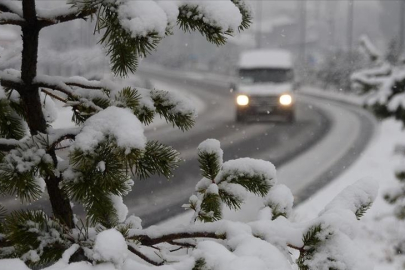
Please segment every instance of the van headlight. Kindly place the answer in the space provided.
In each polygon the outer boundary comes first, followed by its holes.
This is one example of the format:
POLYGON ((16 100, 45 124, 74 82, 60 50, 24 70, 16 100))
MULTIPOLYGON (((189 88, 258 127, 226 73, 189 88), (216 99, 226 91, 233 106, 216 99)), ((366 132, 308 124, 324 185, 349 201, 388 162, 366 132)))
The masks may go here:
POLYGON ((279 99, 279 103, 284 106, 288 106, 292 104, 292 96, 288 94, 284 94, 282 95, 281 95, 279 99))
POLYGON ((238 95, 236 100, 237 104, 241 106, 245 106, 249 104, 249 97, 245 95, 238 95))

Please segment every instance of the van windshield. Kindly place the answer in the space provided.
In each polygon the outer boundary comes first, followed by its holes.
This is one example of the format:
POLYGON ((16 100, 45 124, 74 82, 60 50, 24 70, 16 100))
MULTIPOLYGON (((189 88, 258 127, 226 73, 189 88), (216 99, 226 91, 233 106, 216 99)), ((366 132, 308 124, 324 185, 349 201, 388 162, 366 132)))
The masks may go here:
POLYGON ((239 76, 242 84, 266 83, 277 83, 292 82, 293 78, 293 71, 290 69, 261 68, 256 69, 239 69, 239 76))

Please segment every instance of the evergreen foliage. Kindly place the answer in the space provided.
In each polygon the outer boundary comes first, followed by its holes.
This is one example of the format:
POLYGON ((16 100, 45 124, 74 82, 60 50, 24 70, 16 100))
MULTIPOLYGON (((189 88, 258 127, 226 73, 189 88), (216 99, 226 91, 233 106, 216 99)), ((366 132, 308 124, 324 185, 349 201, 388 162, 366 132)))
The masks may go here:
MULTIPOLYGON (((331 232, 327 233, 326 236, 322 235, 327 229, 324 225, 320 224, 312 225, 303 236, 303 241, 304 245, 301 250, 300 255, 297 261, 297 264, 300 270, 309 270, 313 269, 307 265, 309 261, 313 260, 314 255, 317 253, 317 249, 321 247, 321 245, 325 243, 332 236, 331 232)), ((331 258, 327 258, 327 260, 334 260, 331 258)), ((326 269, 335 270, 329 267, 326 269)))
POLYGON ((371 208, 372 204, 373 203, 369 203, 362 205, 356 210, 355 214, 358 220, 360 220, 363 215, 371 208))
MULTIPOLYGON (((201 270, 211 269, 209 249, 201 250, 198 243, 207 242, 233 258, 256 255, 243 245, 253 242, 261 245, 255 251, 265 262, 269 256, 290 267, 285 257, 288 248, 297 249, 301 254, 298 263, 302 270, 318 251, 318 246, 329 242, 322 227, 300 227, 303 237, 303 246, 292 246, 287 240, 292 229, 296 230, 288 219, 289 202, 285 203, 278 196, 266 202, 273 212, 272 220, 285 222, 286 232, 281 232, 279 244, 265 237, 274 224, 271 219, 255 224, 234 223, 222 220, 222 209, 224 205, 232 209, 239 209, 244 201, 246 193, 252 193, 265 198, 277 185, 275 168, 270 162, 245 158, 223 162, 223 152, 216 140, 209 140, 200 145, 198 152, 201 173, 203 177, 186 207, 195 211, 192 226, 177 228, 165 228, 160 231, 155 228, 142 229, 141 220, 135 216, 126 217, 128 210, 123 203, 123 197, 130 193, 135 179, 146 179, 155 174, 171 177, 180 160, 178 152, 171 147, 145 138, 142 125, 149 125, 157 115, 181 130, 186 131, 194 125, 195 112, 178 96, 162 90, 136 88, 130 85, 123 87, 119 78, 103 81, 90 81, 84 78, 63 78, 36 74, 39 32, 49 26, 78 19, 94 19, 96 23, 95 31, 101 33, 100 43, 105 47, 111 61, 112 72, 119 76, 125 76, 136 71, 139 60, 154 50, 163 37, 172 33, 173 23, 168 21, 163 34, 152 28, 139 35, 121 23, 120 5, 151 1, 99 0, 69 0, 70 9, 44 10, 35 7, 35 0, 24 0, 21 8, 9 2, 0 2, 0 24, 12 24, 22 27, 23 46, 22 71, 10 70, 0 71, 0 196, 12 195, 25 204, 39 199, 46 190, 53 214, 36 209, 31 210, 7 211, 0 205, 0 259, 19 258, 29 265, 40 268, 58 261, 60 267, 72 262, 91 267, 87 262, 108 267, 120 267, 128 250, 150 265, 170 268, 171 264, 186 260, 188 269, 201 270), (72 109, 76 128, 53 129, 51 120, 45 117, 47 99, 40 101, 43 94, 60 101, 72 109), (118 240, 109 238, 101 246, 119 242, 120 250, 109 249, 116 257, 102 256, 97 248, 99 237, 110 233, 120 236, 118 240), (79 204, 85 209, 84 218, 75 216, 71 202, 79 204), (69 154, 62 159, 61 148, 69 154), (180 252, 191 248, 193 252, 180 252)), ((242 0, 228 0, 242 18, 239 26, 222 28, 218 21, 209 18, 209 12, 199 8, 198 2, 185 1, 177 6, 178 12, 174 22, 184 31, 198 31, 214 44, 223 45, 229 35, 249 27, 252 19, 248 6, 242 0)), ((367 208, 363 207, 355 214, 361 216, 367 208)), ((339 228, 334 228, 333 233, 339 234, 339 228)), ((141 268, 149 269, 144 263, 141 268)))
MULTIPOLYGON (((155 174, 169 178, 173 176, 172 172, 180 162, 179 153, 171 147, 155 141, 147 141, 143 149, 120 147, 115 136, 107 133, 92 149, 82 149, 73 145, 69 149, 69 159, 63 162, 58 156, 58 147, 73 142, 80 131, 92 117, 111 106, 129 109, 145 125, 151 124, 156 114, 184 132, 194 125, 195 111, 184 106, 183 101, 172 94, 165 91, 153 89, 139 89, 129 86, 122 88, 113 82, 107 83, 70 78, 37 77, 35 81, 24 81, 25 85, 20 84, 27 71, 23 69, 0 77, 2 86, 0 94, 0 136, 6 144, 0 148, 0 194, 15 196, 23 203, 29 203, 42 197, 45 186, 49 192, 58 192, 50 195, 51 206, 61 205, 61 200, 69 203, 60 209, 53 208, 55 218, 36 210, 7 213, 3 207, 0 208, 0 218, 6 220, 0 228, 10 248, 1 249, 1 257, 20 257, 30 264, 42 265, 59 259, 63 251, 75 242, 82 242, 88 238, 85 227, 94 226, 105 228, 119 227, 125 231, 131 227, 122 226, 113 197, 121 198, 130 192, 133 184, 132 177, 146 179, 155 174), (48 96, 59 100, 72 108, 74 121, 80 129, 63 131, 39 130, 35 128, 39 122, 30 119, 27 107, 39 105, 44 109, 46 100, 40 104, 23 104, 29 90, 35 92, 35 88, 48 96), (69 229, 68 219, 72 217, 69 200, 82 204, 86 212, 86 226, 73 223, 73 228, 81 231, 79 238, 69 242, 63 236, 69 229), (40 237, 48 237, 51 231, 58 232, 59 237, 56 242, 41 242, 40 237), (27 123, 32 135, 27 137, 27 123)), ((28 17, 10 4, 0 4, 0 13, 11 14, 15 17, 23 16, 17 25, 24 26, 24 20, 39 20, 38 29, 76 19, 91 19, 96 21, 95 31, 101 34, 100 42, 105 48, 111 62, 111 70, 115 75, 126 76, 135 72, 140 58, 145 57, 154 50, 163 37, 172 34, 173 23, 168 22, 164 36, 154 30, 141 34, 133 34, 129 28, 122 24, 120 10, 126 1, 85 0, 68 0, 71 7, 71 15, 65 11, 51 19, 44 17, 39 10, 36 18, 28 17)), ((211 42, 218 45, 226 43, 226 36, 233 34, 233 29, 224 29, 212 22, 208 22, 196 4, 186 3, 178 6, 179 14, 176 20, 180 28, 189 31, 199 31, 211 42), (199 20, 190 19, 190 10, 199 20)), ((220 200, 217 194, 206 194, 202 209, 208 213, 214 212, 214 219, 220 218, 218 207, 220 200)), ((239 30, 247 29, 251 23, 252 17, 247 5, 239 0, 234 0, 234 4, 242 13, 242 21, 239 30)), ((35 1, 31 0, 23 4, 26 9, 35 8, 35 1)), ((36 62, 25 64, 36 72, 36 62)), ((22 36, 35 35, 35 32, 24 32, 22 36)), ((35 49, 32 44, 23 44, 24 48, 30 46, 35 49)), ((37 117, 44 119, 43 114, 37 117)), ((17 23, 13 19, 10 24, 17 23)))
MULTIPOLYGON (((264 197, 267 195, 272 185, 273 176, 271 176, 262 171, 252 173, 251 171, 247 172, 235 166, 231 166, 230 169, 224 169, 222 162, 223 156, 223 151, 219 147, 219 142, 213 139, 209 139, 201 144, 198 150, 198 159, 200 166, 200 170, 203 177, 196 187, 197 194, 190 197, 189 204, 183 206, 187 209, 191 209, 195 211, 195 215, 194 220, 198 220, 206 222, 212 222, 222 218, 222 205, 224 204, 231 209, 239 209, 244 200, 240 193, 241 188, 245 192, 250 192, 259 196, 264 197), (216 148, 211 146, 207 149, 202 146, 208 143, 215 143, 216 148)), ((250 159, 247 163, 251 163, 254 167, 256 163, 261 163, 261 161, 250 159)), ((268 163, 267 166, 272 167, 271 163, 268 163)))
MULTIPOLYGON (((353 88, 362 93, 369 95, 364 106, 369 109, 380 119, 392 118, 398 120, 405 128, 405 65, 399 51, 395 39, 390 44, 388 51, 384 56, 374 48, 374 46, 370 41, 361 43, 363 50, 370 62, 370 68, 357 71, 352 74, 352 80, 353 88)), ((405 219, 405 181, 405 166, 403 165, 394 173, 400 183, 400 187, 387 191, 384 195, 384 199, 389 203, 395 205, 394 214, 398 219, 405 219)), ((363 215, 361 208, 356 214, 363 215)), ((405 163, 405 155, 402 159, 402 163, 405 163)))

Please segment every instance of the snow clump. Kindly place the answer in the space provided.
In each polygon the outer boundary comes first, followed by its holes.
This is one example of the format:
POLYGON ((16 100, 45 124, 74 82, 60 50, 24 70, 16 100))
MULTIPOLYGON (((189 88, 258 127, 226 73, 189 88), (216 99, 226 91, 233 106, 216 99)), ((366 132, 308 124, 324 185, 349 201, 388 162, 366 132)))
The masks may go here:
POLYGON ((125 148, 127 153, 132 149, 144 149, 146 142, 143 126, 137 117, 128 109, 126 109, 112 106, 92 116, 85 121, 83 129, 76 137, 75 143, 71 146, 75 149, 79 149, 83 151, 91 151, 99 145, 102 141, 106 139, 106 136, 110 136, 115 139, 118 147, 125 148))
POLYGON ((114 229, 110 229, 101 232, 97 236, 95 241, 94 250, 94 259, 98 261, 108 261, 112 262, 116 265, 122 265, 126 259, 128 250, 127 249, 127 245, 125 240, 121 233, 114 229))

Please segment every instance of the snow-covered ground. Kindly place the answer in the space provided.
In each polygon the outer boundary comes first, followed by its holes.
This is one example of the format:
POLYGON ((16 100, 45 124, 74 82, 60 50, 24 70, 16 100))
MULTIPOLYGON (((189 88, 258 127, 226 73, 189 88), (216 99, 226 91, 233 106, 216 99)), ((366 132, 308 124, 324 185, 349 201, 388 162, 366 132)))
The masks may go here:
POLYGON ((374 262, 375 266, 375 270, 398 269, 404 269, 405 265, 405 256, 395 255, 394 247, 396 242, 405 235, 405 223, 400 221, 393 217, 392 212, 392 207, 384 201, 383 196, 384 192, 389 188, 393 186, 397 186, 398 182, 394 175, 394 170, 400 161, 400 156, 395 154, 395 150, 398 146, 405 143, 405 135, 399 123, 392 120, 386 120, 380 124, 379 132, 368 148, 356 162, 346 171, 330 184, 318 192, 308 200, 295 209, 295 219, 301 221, 310 219, 317 215, 329 201, 343 189, 349 185, 360 179, 370 177, 379 181, 380 186, 379 195, 372 207, 362 219, 362 229, 359 233, 357 240, 362 247, 366 248, 370 260, 374 262))

